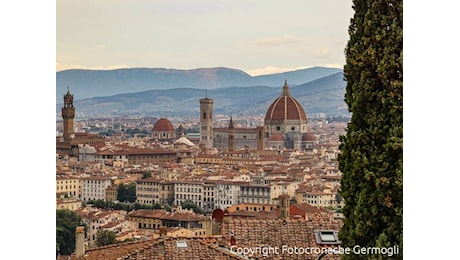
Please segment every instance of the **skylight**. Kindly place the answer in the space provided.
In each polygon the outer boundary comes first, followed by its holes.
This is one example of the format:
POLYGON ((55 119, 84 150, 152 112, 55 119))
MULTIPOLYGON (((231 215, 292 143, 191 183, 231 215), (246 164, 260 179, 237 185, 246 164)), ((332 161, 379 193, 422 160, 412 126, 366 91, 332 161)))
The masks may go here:
POLYGON ((314 231, 315 236, 317 245, 318 244, 340 244, 340 242, 338 238, 338 231, 332 230, 316 230, 318 231, 314 231))
POLYGON ((186 241, 182 240, 178 240, 177 242, 176 240, 176 247, 179 249, 186 249, 188 247, 186 241))

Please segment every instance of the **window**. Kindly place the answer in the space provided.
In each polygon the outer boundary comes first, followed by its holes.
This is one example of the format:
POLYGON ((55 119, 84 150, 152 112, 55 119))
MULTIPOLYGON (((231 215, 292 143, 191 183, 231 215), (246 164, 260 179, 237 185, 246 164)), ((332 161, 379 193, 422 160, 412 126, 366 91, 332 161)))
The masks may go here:
POLYGON ((316 230, 318 231, 314 231, 315 237, 317 244, 340 244, 340 242, 338 238, 338 231, 332 230, 316 230))

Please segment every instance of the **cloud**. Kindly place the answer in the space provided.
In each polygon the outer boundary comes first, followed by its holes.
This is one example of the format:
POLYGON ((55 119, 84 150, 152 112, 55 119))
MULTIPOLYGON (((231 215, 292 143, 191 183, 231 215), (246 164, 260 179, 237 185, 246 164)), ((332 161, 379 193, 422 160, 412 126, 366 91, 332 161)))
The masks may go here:
POLYGON ((272 66, 268 66, 268 67, 250 70, 246 70, 246 73, 250 74, 252 76, 264 75, 278 73, 303 69, 309 68, 312 66, 307 66, 287 67, 282 67, 284 68, 272 66))
POLYGON ((319 49, 314 52, 314 57, 319 58, 325 58, 329 56, 331 52, 330 49, 319 49))
POLYGON ((281 45, 294 43, 299 41, 299 39, 297 37, 289 35, 285 36, 279 37, 266 38, 260 39, 255 41, 254 44, 257 46, 261 46, 270 47, 277 46, 281 45))
POLYGON ((84 66, 79 64, 67 65, 62 65, 58 62, 56 62, 56 71, 59 71, 71 69, 79 69, 98 70, 110 70, 124 68, 129 68, 130 66, 124 64, 120 65, 111 65, 105 66, 101 65, 93 66, 84 66))
POLYGON ((344 65, 345 64, 326 64, 321 67, 336 68, 343 69, 344 65))

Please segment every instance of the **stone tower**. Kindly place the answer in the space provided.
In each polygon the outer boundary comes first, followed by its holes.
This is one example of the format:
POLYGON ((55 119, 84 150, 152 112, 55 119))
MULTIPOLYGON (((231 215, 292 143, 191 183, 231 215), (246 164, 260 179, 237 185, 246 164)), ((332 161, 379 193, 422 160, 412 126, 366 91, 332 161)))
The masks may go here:
POLYGON ((281 219, 286 219, 286 220, 290 219, 290 196, 286 194, 283 194, 279 196, 279 200, 280 216, 281 219))
POLYGON ((232 117, 231 115, 228 130, 228 149, 229 151, 233 151, 235 147, 235 131, 233 123, 232 117))
POLYGON ((68 89, 67 93, 64 96, 64 105, 61 110, 61 114, 63 119, 63 136, 65 141, 69 141, 73 137, 74 133, 73 126, 73 122, 75 115, 75 109, 73 105, 73 96, 68 89))
POLYGON ((266 135, 265 128, 262 126, 258 126, 260 127, 257 127, 258 132, 257 135, 257 150, 259 151, 263 151, 265 148, 265 139, 266 135))
POLYGON ((209 99, 206 95, 206 98, 200 99, 200 144, 201 144, 207 149, 213 148, 213 99, 209 99))

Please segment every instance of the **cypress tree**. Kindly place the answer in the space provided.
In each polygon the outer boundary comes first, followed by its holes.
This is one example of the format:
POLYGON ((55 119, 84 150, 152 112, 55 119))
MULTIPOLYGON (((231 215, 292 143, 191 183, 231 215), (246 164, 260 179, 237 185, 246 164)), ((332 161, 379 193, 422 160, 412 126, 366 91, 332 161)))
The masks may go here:
POLYGON ((357 245, 364 247, 399 247, 399 255, 394 256, 382 255, 344 255, 342 259, 402 259, 403 235, 402 225, 403 209, 403 100, 403 68, 402 64, 403 54, 403 32, 402 1, 388 0, 353 0, 354 15, 349 26, 349 40, 345 49, 346 61, 344 68, 344 77, 347 83, 345 97, 345 101, 352 116, 345 135, 341 137, 339 161, 339 168, 343 174, 340 193, 345 201, 344 211, 344 224, 339 233, 342 247, 353 247, 357 245))

